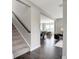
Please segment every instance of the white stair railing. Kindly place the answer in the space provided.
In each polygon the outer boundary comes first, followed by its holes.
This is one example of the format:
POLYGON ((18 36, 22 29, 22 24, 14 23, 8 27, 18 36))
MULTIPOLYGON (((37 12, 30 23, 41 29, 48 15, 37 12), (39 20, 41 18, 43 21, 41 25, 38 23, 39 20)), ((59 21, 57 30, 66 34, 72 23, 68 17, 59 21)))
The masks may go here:
POLYGON ((30 33, 32 33, 28 30, 26 26, 24 26, 24 25, 16 14, 12 11, 12 22, 16 28, 23 38, 29 47, 30 49, 30 45, 31 35, 30 33))

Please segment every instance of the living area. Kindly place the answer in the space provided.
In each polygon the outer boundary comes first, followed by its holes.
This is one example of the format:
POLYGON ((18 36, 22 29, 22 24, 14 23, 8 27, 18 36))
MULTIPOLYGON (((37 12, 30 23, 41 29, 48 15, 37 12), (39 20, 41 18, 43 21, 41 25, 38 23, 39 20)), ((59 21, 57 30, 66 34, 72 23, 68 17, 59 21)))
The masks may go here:
MULTIPOLYGON (((39 2, 37 1, 33 2, 32 0, 32 2, 25 0, 21 1, 23 0, 13 0, 12 18, 13 27, 12 30, 13 31, 12 36, 13 34, 12 38, 13 42, 12 40, 13 55, 15 59, 60 59, 62 58, 62 54, 63 40, 63 24, 62 7, 59 6, 61 5, 57 5, 54 11, 54 7, 53 5, 53 10, 52 8, 48 8, 46 5, 46 3, 44 7, 43 4, 44 3, 46 2, 44 1, 43 3, 42 1, 40 2, 39 7, 37 3, 39 2), (59 12, 57 12, 57 7, 59 10, 59 12), (47 14, 46 10, 49 9, 47 14), (51 17, 49 14, 49 13, 52 15, 51 17), (42 6, 41 7, 41 2, 42 2, 42 6), (61 12, 60 10, 61 8, 61 12), (43 8, 45 9, 42 9, 43 8)), ((50 2, 52 2, 49 6, 49 4, 48 2, 49 7, 54 1, 50 0, 50 2)), ((56 0, 55 3, 57 2, 56 0)), ((62 0, 61 3, 62 5, 62 0)))
POLYGON ((44 15, 41 14, 40 27, 40 32, 41 30, 40 35, 40 39, 43 40, 48 39, 52 39, 53 43, 55 43, 55 46, 60 47, 62 48, 63 46, 63 30, 64 32, 63 25, 63 18, 58 18, 55 20, 53 20, 49 18, 44 15))

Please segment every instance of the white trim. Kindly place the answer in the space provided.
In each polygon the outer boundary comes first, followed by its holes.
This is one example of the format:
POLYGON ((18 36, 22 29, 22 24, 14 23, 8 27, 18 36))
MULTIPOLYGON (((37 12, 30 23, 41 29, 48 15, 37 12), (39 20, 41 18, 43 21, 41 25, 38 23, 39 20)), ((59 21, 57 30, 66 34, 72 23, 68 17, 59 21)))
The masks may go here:
MULTIPOLYGON (((30 48, 31 48, 29 43, 27 41, 25 37, 24 39, 24 37, 16 25, 14 21, 14 19, 12 21, 14 25, 22 37, 30 48)), ((17 18, 13 15, 15 19, 17 18)), ((15 20, 17 22, 19 20, 15 20)), ((20 24, 20 23, 19 22, 19 24, 20 24)))
MULTIPOLYGON (((18 31, 27 44, 30 48, 30 45, 27 41, 19 30, 18 31)), ((16 26, 16 28, 17 28, 17 27, 16 26)))
POLYGON ((15 58, 24 54, 30 51, 30 49, 29 48, 25 48, 25 49, 18 51, 15 53, 14 53, 13 57, 15 58))
POLYGON ((31 52, 35 50, 41 46, 39 45, 30 49, 31 52))

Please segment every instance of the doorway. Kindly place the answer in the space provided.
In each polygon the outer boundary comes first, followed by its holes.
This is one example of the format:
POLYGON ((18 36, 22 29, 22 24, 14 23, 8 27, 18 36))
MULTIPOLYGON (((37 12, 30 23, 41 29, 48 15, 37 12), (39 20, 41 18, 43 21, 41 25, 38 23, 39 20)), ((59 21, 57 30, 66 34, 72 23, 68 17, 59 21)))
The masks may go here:
POLYGON ((46 16, 45 16, 41 14, 40 19, 41 17, 40 24, 40 39, 52 38, 53 37, 54 39, 54 20, 51 19, 46 16))

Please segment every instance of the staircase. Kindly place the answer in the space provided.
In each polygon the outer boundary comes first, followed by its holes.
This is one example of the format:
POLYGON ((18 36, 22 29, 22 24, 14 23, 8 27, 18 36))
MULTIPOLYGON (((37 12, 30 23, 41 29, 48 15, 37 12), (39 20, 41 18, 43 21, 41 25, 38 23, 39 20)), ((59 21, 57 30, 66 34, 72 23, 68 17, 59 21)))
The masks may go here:
POLYGON ((31 37, 30 34, 31 36, 30 32, 31 33, 27 27, 23 24, 17 15, 13 12, 12 13, 12 24, 13 22, 12 27, 12 48, 13 52, 12 50, 13 54, 14 58, 15 58, 26 53, 30 51, 30 41, 31 37))
POLYGON ((28 46, 20 34, 17 30, 13 24, 12 26, 12 46, 13 48, 12 47, 13 51, 14 58, 15 58, 29 51, 29 47, 28 46))

